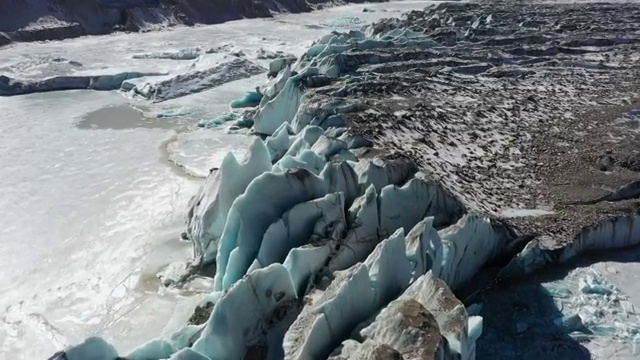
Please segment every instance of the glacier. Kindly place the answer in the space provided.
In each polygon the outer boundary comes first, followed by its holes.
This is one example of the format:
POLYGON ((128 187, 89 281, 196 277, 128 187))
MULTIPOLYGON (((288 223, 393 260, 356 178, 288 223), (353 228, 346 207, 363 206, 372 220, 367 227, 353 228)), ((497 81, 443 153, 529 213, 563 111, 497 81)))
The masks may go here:
MULTIPOLYGON (((384 20, 357 31, 330 33, 314 43, 295 63, 281 58, 271 62, 265 84, 234 105, 248 108, 243 114, 254 122, 249 131, 256 136, 241 163, 229 153, 218 169, 213 169, 192 201, 187 217, 186 238, 193 243, 192 265, 216 265, 213 286, 198 308, 206 319, 198 328, 183 328, 174 337, 188 340, 178 344, 167 339, 156 339, 133 351, 131 358, 274 359, 476 359, 480 337, 493 322, 483 318, 482 296, 514 279, 573 260, 586 253, 640 244, 639 215, 629 214, 597 222, 566 239, 524 233, 522 229, 538 229, 530 224, 556 212, 540 212, 538 216, 502 216, 513 203, 526 215, 524 198, 503 199, 504 191, 518 192, 529 184, 498 176, 525 166, 516 162, 523 153, 518 146, 531 140, 502 122, 508 111, 537 113, 534 99, 516 106, 506 94, 506 104, 478 111, 477 118, 494 120, 504 130, 477 148, 472 139, 490 136, 476 132, 487 123, 469 121, 473 130, 466 131, 463 124, 473 111, 465 107, 453 118, 446 118, 451 103, 440 102, 440 95, 452 101, 444 80, 464 85, 475 81, 476 74, 493 78, 482 84, 497 92, 505 86, 484 71, 493 66, 437 57, 436 46, 464 43, 495 22, 490 16, 459 19, 466 32, 446 30, 456 25, 455 19, 440 15, 479 9, 479 4, 442 3, 395 20, 384 20), (429 85, 434 105, 421 103, 406 111, 420 97, 412 97, 412 76, 429 85), (505 159, 491 164, 481 162, 492 156, 505 155, 495 150, 512 142, 517 145, 506 149, 505 159), (425 28, 446 28, 429 36, 408 27, 414 20, 425 28), (471 173, 463 165, 481 163, 471 173), (425 121, 416 120, 417 114, 429 114, 425 121)), ((593 305, 586 314, 558 318, 563 327, 574 330, 584 325, 603 333, 617 332, 631 339, 637 328, 612 329, 597 320, 598 312, 593 305)), ((580 295, 599 305, 618 292, 598 276, 592 275, 578 279, 580 295)), ((462 106, 479 106, 480 101, 470 95, 453 99, 462 106)), ((527 324, 513 323, 517 334, 525 332, 527 324)), ((198 271, 186 268, 183 282, 198 271)), ((556 294, 566 294, 566 289, 558 285, 556 294)))

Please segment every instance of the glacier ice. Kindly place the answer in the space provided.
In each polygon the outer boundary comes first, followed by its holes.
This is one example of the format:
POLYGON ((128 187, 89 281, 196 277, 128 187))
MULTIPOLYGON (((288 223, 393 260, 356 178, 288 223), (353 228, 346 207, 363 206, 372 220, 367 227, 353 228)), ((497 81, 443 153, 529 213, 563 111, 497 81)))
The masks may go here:
POLYGON ((311 150, 308 149, 303 151, 296 156, 286 155, 281 158, 277 163, 273 165, 272 172, 284 172, 288 170, 292 170, 298 168, 305 169, 315 174, 319 174, 326 164, 326 159, 311 150))
POLYGON ((345 269, 359 261, 363 261, 375 247, 379 241, 378 205, 376 189, 372 185, 368 187, 363 195, 355 199, 347 213, 347 221, 349 229, 345 238, 332 257, 328 265, 331 271, 345 269))
POLYGON ((295 137, 295 139, 288 149, 284 154, 290 156, 295 157, 305 150, 310 150, 317 140, 324 134, 324 130, 321 128, 313 126, 307 127, 295 137))
POLYGON ((406 237, 406 252, 412 268, 413 274, 413 280, 425 274, 430 270, 437 274, 440 273, 443 262, 442 240, 433 226, 433 217, 427 217, 416 224, 409 232, 406 237))
POLYGON ((640 216, 636 215, 630 215, 614 218, 592 227, 583 230, 574 241, 565 249, 560 257, 560 261, 564 262, 573 258, 581 252, 598 250, 622 248, 633 245, 640 244, 640 216))
POLYGON ((357 179, 357 175, 351 166, 345 161, 327 163, 322 170, 319 176, 326 181, 328 188, 328 192, 341 192, 344 197, 344 206, 348 208, 353 202, 360 192, 360 187, 357 179))
POLYGON ((490 219, 473 214, 466 215, 455 224, 439 231, 440 240, 443 247, 437 251, 442 251, 442 263, 438 273, 433 273, 453 289, 457 289, 475 275, 481 267, 498 256, 505 247, 510 238, 510 234, 506 233, 501 226, 495 226, 490 219))
MULTIPOLYGON (((384 345, 412 360, 417 348, 435 358, 448 359, 458 358, 471 360, 475 358, 475 343, 482 331, 482 319, 477 316, 469 316, 463 304, 457 300, 445 282, 439 279, 430 271, 417 275, 410 256, 405 249, 412 248, 405 240, 401 227, 387 239, 379 243, 363 263, 358 263, 345 270, 336 272, 335 277, 324 291, 316 290, 309 295, 313 303, 306 305, 285 336, 284 346, 286 359, 310 359, 325 358, 334 351, 334 359, 364 359, 376 352, 384 345), (421 328, 415 330, 402 321, 402 316, 412 316, 413 323, 420 321, 421 328), (347 340, 356 328, 362 328, 354 340, 347 340), (366 321, 381 309, 376 318, 366 321)), ((422 228, 430 227, 433 220, 429 218, 419 223, 422 228)), ((436 239, 438 235, 432 228, 427 233, 436 239)), ((318 250, 320 256, 326 255, 318 250)))
POLYGON ((417 169, 415 165, 409 162, 384 162, 377 158, 369 160, 363 160, 359 162, 355 169, 359 178, 359 182, 366 186, 373 185, 379 193, 382 189, 382 188, 390 184, 400 185, 404 184, 406 180, 416 173, 417 169))
POLYGON ((195 340, 199 337, 204 325, 187 325, 173 333, 166 339, 154 339, 136 348, 123 358, 130 360, 166 359, 170 357, 178 351, 192 346, 195 340))
POLYGON ((327 244, 316 246, 310 244, 304 246, 292 249, 288 254, 283 264, 289 271, 299 296, 304 295, 315 274, 318 274, 325 264, 332 252, 332 247, 327 244))
POLYGON ((329 286, 322 294, 313 309, 307 306, 293 324, 285 336, 285 359, 313 359, 326 358, 343 339, 362 322, 400 293, 409 285, 411 273, 405 254, 404 235, 400 228, 393 236, 381 242, 364 262, 355 265, 346 270, 337 272, 335 277, 329 286))
POLYGON ((312 310, 307 306, 291 326, 285 335, 284 342, 285 359, 307 360, 326 358, 332 351, 349 333, 354 328, 371 314, 373 305, 374 290, 371 286, 367 267, 360 263, 353 267, 337 273, 335 278, 318 300, 319 306, 312 310))
POLYGON ((276 359, 282 350, 280 346, 284 332, 295 316, 297 295, 287 269, 283 265, 273 264, 265 268, 254 271, 231 287, 215 305, 202 335, 195 343, 192 348, 196 351, 207 356, 212 360, 242 359, 252 347, 259 347, 266 348, 268 352, 274 354, 269 358, 276 359))
POLYGON ((346 225, 344 218, 344 196, 340 193, 330 193, 323 197, 295 205, 278 220, 270 225, 264 235, 252 269, 268 266, 273 263, 283 263, 291 250, 307 244, 314 236, 318 238, 326 238, 336 231, 343 232, 346 225))
MULTIPOLYGON (((262 106, 266 105, 269 101, 273 100, 282 90, 287 82, 288 79, 292 76, 292 72, 289 66, 286 66, 274 73, 278 75, 268 81, 262 88, 263 97, 261 100, 260 105, 262 106)), ((273 62, 270 64, 274 64, 277 60, 273 62)))
POLYGON ((415 280, 402 295, 385 306, 358 334, 359 340, 346 340, 331 358, 349 360, 368 359, 382 347, 387 346, 397 352, 405 360, 435 359, 475 359, 475 343, 482 330, 481 318, 474 316, 469 317, 462 304, 451 292, 443 282, 435 277, 431 271, 415 280))
POLYGON ((235 108, 254 107, 260 104, 261 100, 262 100, 263 96, 259 91, 254 91, 252 92, 248 92, 243 98, 232 101, 229 105, 231 108, 235 108))
MULTIPOLYGON (((310 101, 304 97, 300 102, 298 110, 292 122, 292 126, 295 132, 301 132, 305 127, 312 126, 318 126, 326 130, 332 127, 336 127, 340 124, 346 125, 346 122, 341 114, 348 113, 359 109, 363 106, 358 102, 331 99, 329 100, 318 100, 310 101)), ((305 79, 311 79, 315 76, 310 76, 305 79)))
POLYGON ((261 105, 258 112, 255 117, 254 129, 257 133, 269 135, 273 134, 278 127, 285 122, 291 123, 297 111, 304 93, 300 86, 302 79, 306 76, 317 74, 317 70, 312 69, 308 69, 299 74, 293 75, 287 78, 284 86, 277 95, 267 102, 261 105))
POLYGON ((285 57, 281 58, 275 59, 269 64, 269 71, 268 76, 273 77, 271 76, 276 76, 282 71, 289 67, 294 63, 296 62, 296 61, 295 57, 285 57))
MULTIPOLYGON (((473 214, 464 216, 458 223, 437 232, 433 226, 434 217, 428 217, 419 222, 408 235, 406 240, 397 243, 399 251, 386 253, 392 260, 393 268, 400 270, 395 274, 391 271, 379 271, 389 280, 396 276, 407 276, 390 282, 394 284, 409 284, 411 278, 416 280, 396 301, 383 309, 380 322, 370 325, 360 332, 362 344, 349 340, 344 343, 336 359, 363 359, 384 344, 394 343, 391 347, 401 354, 407 353, 410 359, 412 349, 410 345, 415 343, 416 332, 412 331, 402 339, 402 331, 391 331, 393 319, 385 318, 388 314, 412 300, 416 300, 424 307, 425 311, 437 320, 437 327, 431 325, 432 331, 437 331, 447 340, 431 342, 431 347, 420 347, 425 351, 429 348, 436 358, 454 358, 475 359, 475 343, 482 332, 482 318, 477 316, 469 316, 463 304, 455 298, 449 287, 462 284, 484 264, 497 254, 500 245, 509 240, 511 234, 505 233, 501 224, 494 224, 488 219, 473 214), (392 336, 397 340, 388 340, 376 342, 375 337, 392 336), (437 271, 444 280, 437 278, 433 271, 437 271)), ((297 329, 293 328, 288 344, 298 349, 302 346, 293 334, 300 336, 302 329, 313 322, 308 318, 304 319, 305 309, 297 329)), ((381 244, 364 261, 371 268, 382 263, 379 256, 381 244)), ((395 296, 391 296, 378 302, 378 306, 382 307, 395 296)), ((403 230, 399 229, 391 238, 398 239, 403 230)), ((372 184, 369 188, 369 193, 376 193, 372 184)), ((424 338, 435 339, 430 334, 423 334, 424 338)), ((337 277, 338 285, 346 281, 337 277)), ((359 265, 348 270, 353 272, 359 265)), ((413 304, 413 309, 420 309, 413 304)), ((308 337, 314 334, 303 334, 308 337)), ((363 301, 363 306, 369 302, 363 301)))
POLYGON ((471 213, 464 216, 456 223, 436 232, 433 224, 434 218, 428 217, 419 222, 411 230, 407 236, 407 255, 411 263, 416 278, 430 271, 452 289, 457 290, 468 281, 487 263, 499 256, 509 242, 513 240, 513 236, 503 224, 495 222, 491 219, 471 213))
POLYGON ((409 284, 411 276, 411 272, 410 265, 405 254, 405 244, 404 231, 400 228, 388 238, 382 241, 367 258, 364 263, 369 270, 369 275, 372 286, 374 290, 374 307, 379 308, 385 305, 398 296, 409 284))
POLYGON ((223 233, 219 243, 217 258, 217 272, 215 276, 215 290, 227 289, 244 275, 252 263, 259 250, 262 237, 270 225, 295 205, 307 201, 323 196, 327 193, 327 186, 323 179, 304 169, 298 169, 278 174, 268 172, 261 175, 251 182, 243 194, 236 199, 229 210, 223 233), (257 204, 254 200, 261 198, 265 200, 257 204), (264 198, 263 194, 269 194, 269 198, 264 198))
POLYGON ((135 349, 130 353, 125 356, 126 359, 131 360, 163 359, 168 358, 177 351, 168 341, 161 339, 157 339, 149 342, 135 349))
POLYGON ((281 159, 288 150, 293 142, 297 137, 289 123, 282 123, 266 141, 266 145, 271 155, 272 162, 274 163, 281 159))
POLYGON ((373 147, 373 142, 360 135, 354 134, 350 134, 347 130, 341 134, 338 138, 343 141, 347 144, 348 149, 356 149, 366 147, 373 147))
POLYGON ((53 359, 56 360, 60 359, 69 360, 115 360, 119 359, 116 349, 110 344, 100 337, 89 337, 80 344, 67 349, 63 352, 54 355, 53 359))
POLYGON ((177 352, 170 357, 170 360, 211 360, 210 358, 203 355, 189 348, 185 348, 177 352))
POLYGON ((380 194, 380 230, 383 234, 391 232, 398 228, 403 228, 408 233, 423 217, 434 216, 433 225, 438 228, 456 221, 466 211, 460 202, 441 187, 436 184, 427 182, 414 177, 401 187, 390 185, 383 187, 380 194))
POLYGON ((311 150, 324 157, 328 159, 342 151, 347 149, 347 145, 342 141, 337 139, 333 139, 326 136, 322 134, 312 146, 311 150))
POLYGON ((217 252, 218 241, 222 236, 227 217, 234 201, 243 193, 252 180, 267 171, 271 170, 271 161, 269 153, 263 141, 259 139, 255 139, 250 146, 242 162, 238 163, 234 155, 230 152, 224 158, 219 170, 210 173, 205 183, 191 201, 192 207, 189 211, 187 229, 194 248, 194 257, 206 263, 214 260, 217 252))

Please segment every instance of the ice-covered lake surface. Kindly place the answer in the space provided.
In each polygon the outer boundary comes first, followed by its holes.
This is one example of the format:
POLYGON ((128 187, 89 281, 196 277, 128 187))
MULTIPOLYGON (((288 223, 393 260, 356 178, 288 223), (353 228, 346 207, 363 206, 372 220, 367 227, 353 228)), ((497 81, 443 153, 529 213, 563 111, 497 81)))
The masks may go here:
MULTIPOLYGON (((207 91, 157 104, 137 99, 129 99, 117 92, 72 91, 37 94, 0 99, 0 140, 2 163, 0 176, 0 359, 44 359, 67 345, 78 343, 87 336, 99 334, 111 341, 123 354, 136 345, 177 328, 190 314, 199 289, 172 291, 161 286, 155 275, 166 265, 189 256, 190 246, 179 242, 187 202, 211 167, 217 166, 227 151, 243 152, 249 140, 241 134, 230 134, 221 129, 200 129, 195 126, 198 121, 214 118, 228 110, 228 103, 264 81, 264 74, 223 85, 207 91)), ((126 71, 180 73, 191 65, 193 61, 146 58, 133 55, 162 53, 197 47, 204 49, 220 47, 244 52, 247 58, 264 66, 269 61, 256 59, 261 49, 299 54, 315 39, 334 29, 347 30, 384 17, 398 16, 404 11, 423 8, 427 1, 405 1, 391 3, 344 6, 308 14, 278 16, 272 19, 245 20, 207 27, 179 28, 165 32, 87 37, 57 42, 18 44, 0 50, 0 74, 27 79, 42 79, 50 76, 111 74, 126 71), (378 11, 363 12, 364 7, 378 11)))

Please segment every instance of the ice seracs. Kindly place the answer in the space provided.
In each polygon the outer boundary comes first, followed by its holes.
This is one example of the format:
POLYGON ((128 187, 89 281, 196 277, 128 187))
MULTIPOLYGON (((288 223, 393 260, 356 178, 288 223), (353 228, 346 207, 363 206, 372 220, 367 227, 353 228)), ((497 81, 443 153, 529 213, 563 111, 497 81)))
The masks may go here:
POLYGON ((200 338, 193 344, 193 349, 213 360, 236 359, 246 358, 248 353, 254 351, 262 353, 266 358, 281 358, 281 345, 284 332, 295 316, 297 295, 289 273, 286 268, 279 264, 273 264, 268 267, 254 271, 229 289, 216 304, 200 338))
POLYGON ((219 169, 210 173, 205 183, 191 201, 192 206, 188 215, 187 231, 194 248, 194 256, 199 262, 207 263, 214 260, 218 249, 218 242, 223 233, 229 212, 233 203, 245 190, 254 179, 265 172, 271 170, 271 161, 269 153, 263 141, 256 139, 250 146, 245 158, 239 163, 231 152, 226 155, 219 169))
MULTIPOLYGON (((257 269, 275 263, 284 263, 287 256, 292 249, 304 246, 308 243, 317 239, 330 239, 335 233, 340 234, 346 230, 346 223, 344 219, 344 195, 338 192, 328 194, 321 198, 297 204, 283 214, 281 218, 271 224, 264 234, 261 242, 259 251, 250 270, 257 269)), ((291 268, 292 276, 297 272, 295 268, 291 268)))
MULTIPOLYGON (((279 84, 284 80, 284 85, 277 94, 273 94, 269 91, 261 102, 259 110, 254 119, 255 122, 254 129, 257 133, 269 135, 273 134, 284 122, 291 123, 298 110, 302 98, 304 93, 300 85, 303 78, 306 76, 317 74, 317 70, 313 69, 309 69, 299 74, 286 76, 291 73, 284 69, 277 80, 276 84, 279 84)), ((277 89, 281 85, 275 85, 277 89)))
POLYGON ((430 183, 417 178, 410 180, 401 187, 390 185, 383 187, 380 194, 380 228, 383 233, 388 233, 402 227, 408 233, 420 220, 428 216, 434 216, 434 226, 440 228, 457 220, 465 211, 464 206, 455 198, 435 183, 430 183))
POLYGON ((385 345, 394 350, 406 360, 435 359, 475 359, 475 342, 482 332, 482 321, 477 317, 469 317, 462 303, 454 296, 443 282, 429 272, 417 279, 403 294, 380 311, 371 322, 358 332, 359 340, 346 340, 330 359, 334 360, 385 359, 374 355, 385 345))
POLYGON ((227 289, 244 275, 258 253, 263 235, 270 225, 296 204, 314 199, 323 196, 327 193, 327 187, 323 179, 304 169, 297 169, 292 171, 279 174, 268 172, 261 175, 251 182, 244 193, 234 201, 229 211, 217 254, 217 272, 215 278, 215 284, 216 290, 227 289), (261 198, 262 202, 256 204, 256 200, 261 198), (264 194, 269 194, 269 198, 264 198, 264 194))

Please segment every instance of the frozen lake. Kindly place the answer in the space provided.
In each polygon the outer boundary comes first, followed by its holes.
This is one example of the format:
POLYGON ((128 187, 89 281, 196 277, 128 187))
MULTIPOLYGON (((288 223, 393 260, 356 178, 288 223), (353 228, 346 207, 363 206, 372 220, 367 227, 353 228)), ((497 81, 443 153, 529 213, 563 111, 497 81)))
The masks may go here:
MULTIPOLYGON (((162 288, 155 274, 169 263, 189 257, 191 246, 178 241, 188 200, 196 191, 208 169, 218 165, 227 151, 243 152, 248 139, 244 135, 225 133, 224 128, 204 130, 194 126, 198 121, 213 118, 228 110, 228 103, 264 81, 265 74, 223 85, 208 91, 158 104, 128 99, 117 92, 74 91, 38 94, 0 99, 0 158, 0 335, 0 359, 44 359, 67 345, 76 343, 90 335, 101 334, 125 353, 134 346, 175 329, 190 315, 198 290, 179 292, 162 288), (171 117, 157 117, 167 113, 179 114, 171 117)), ((27 79, 40 79, 55 75, 109 74, 124 71, 157 71, 171 73, 184 71, 193 62, 185 61, 132 58, 137 54, 178 50, 198 46, 204 48, 223 46, 243 51, 249 59, 265 65, 269 61, 255 59, 260 49, 299 54, 315 39, 334 29, 354 29, 383 17, 399 16, 404 11, 423 8, 427 1, 405 1, 391 3, 344 6, 308 14, 278 16, 273 19, 244 20, 213 26, 175 29, 167 32, 87 37, 57 42, 18 44, 0 49, 0 74, 27 79), (362 12, 363 7, 379 11, 362 12)))

